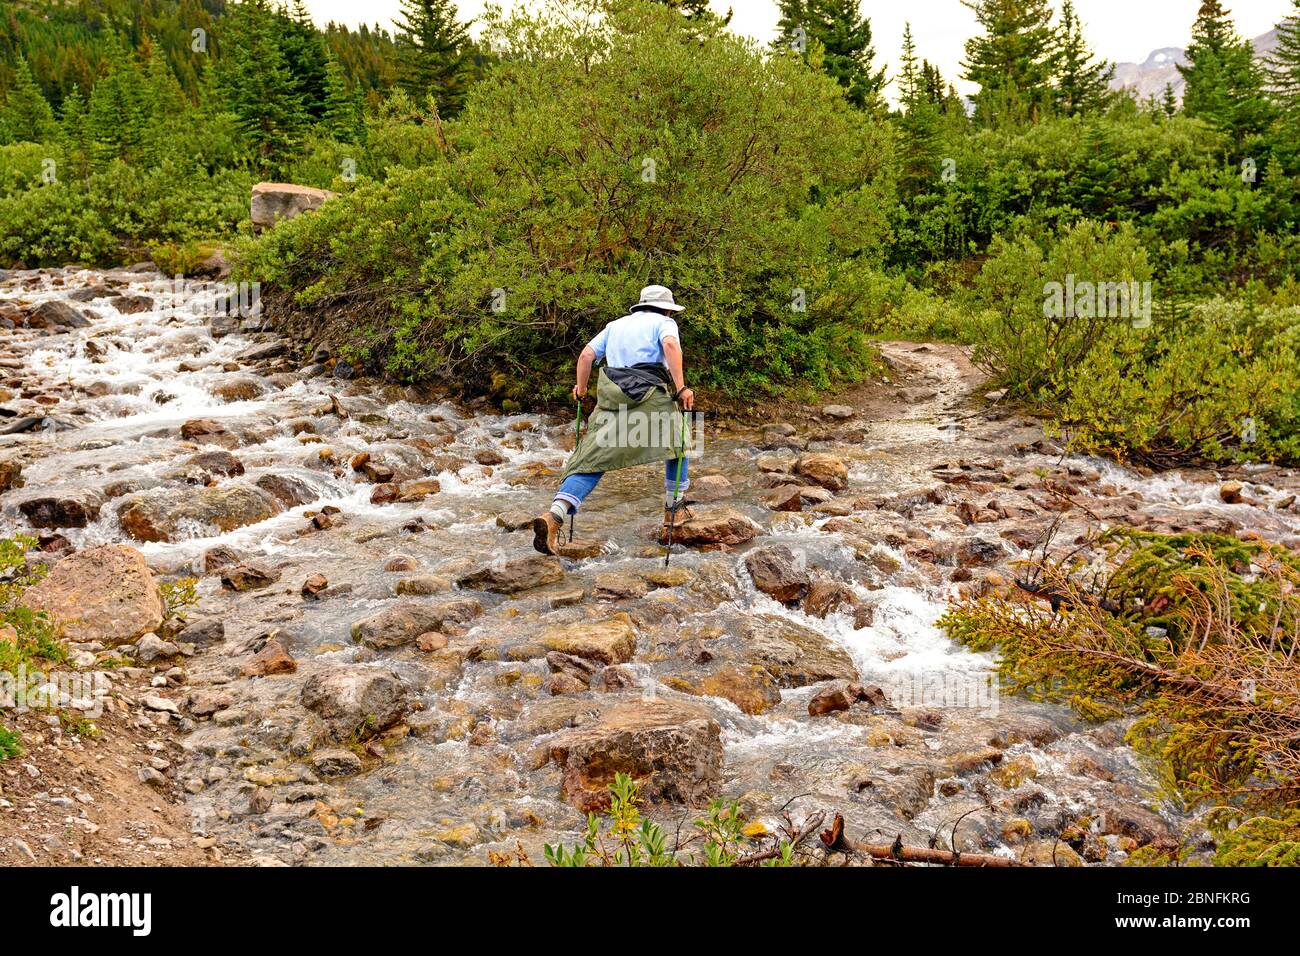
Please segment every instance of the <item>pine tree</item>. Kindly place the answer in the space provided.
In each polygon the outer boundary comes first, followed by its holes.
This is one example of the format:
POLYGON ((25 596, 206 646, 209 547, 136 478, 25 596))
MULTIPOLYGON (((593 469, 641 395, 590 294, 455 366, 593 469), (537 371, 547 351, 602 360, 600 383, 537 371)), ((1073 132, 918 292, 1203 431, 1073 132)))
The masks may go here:
POLYGON ((937 144, 940 105, 933 97, 924 68, 927 64, 918 63, 914 42, 909 23, 905 23, 900 72, 898 79, 900 110, 898 125, 900 133, 900 185, 904 195, 915 195, 934 183, 937 175, 937 144))
POLYGON ((71 174, 85 178, 90 172, 90 153, 87 129, 86 105, 78 87, 74 86, 64 97, 60 119, 60 130, 66 165, 71 167, 71 174))
POLYGON ((985 33, 966 40, 963 78, 981 86, 975 97, 975 117, 978 122, 988 125, 1004 122, 1036 121, 1050 104, 1058 54, 1056 34, 1051 25, 1052 12, 1047 0, 962 0, 974 13, 985 33))
POLYGON ((1082 26, 1074 10, 1072 0, 1063 0, 1058 40, 1059 52, 1054 100, 1057 111, 1068 117, 1096 110, 1104 105, 1108 97, 1110 82, 1114 74, 1114 66, 1106 61, 1097 62, 1083 34, 1082 26))
POLYGON ((1203 0, 1192 33, 1192 41, 1186 52, 1188 63, 1177 67, 1185 81, 1183 109, 1187 115, 1201 118, 1230 134, 1237 145, 1242 145, 1247 137, 1257 134, 1269 126, 1272 110, 1264 95, 1262 70, 1255 61, 1252 44, 1238 37, 1226 10, 1218 0, 1203 0))
POLYGON ((1268 61, 1270 87, 1280 114, 1273 138, 1274 145, 1273 152, 1288 173, 1295 176, 1300 170, 1300 0, 1293 0, 1295 9, 1292 16, 1278 24, 1278 45, 1268 61))
POLYGON ((781 15, 778 25, 777 46, 798 49, 807 60, 814 41, 821 46, 823 70, 845 88, 850 101, 862 108, 880 108, 883 102, 881 93, 885 80, 884 69, 873 70, 874 51, 869 19, 860 16, 857 0, 779 0, 781 15))
POLYGON ((316 29, 302 0, 293 0, 292 7, 277 12, 274 24, 277 42, 284 62, 294 79, 294 90, 305 112, 316 118, 322 117, 325 107, 328 52, 323 35, 316 29))
POLYGON ((326 69, 325 99, 322 123, 332 136, 342 141, 354 141, 358 136, 360 125, 361 109, 358 97, 354 91, 350 91, 341 65, 337 58, 331 54, 327 62, 326 69))
POLYGON ((1270 73, 1270 85, 1283 109, 1289 113, 1300 113, 1300 0, 1293 0, 1293 14, 1277 25, 1278 45, 1267 62, 1270 73))
POLYGON ((1173 117, 1178 113, 1179 106, 1176 94, 1172 83, 1167 83, 1162 96, 1160 104, 1160 109, 1166 117, 1173 117))
POLYGON ((270 171, 278 170, 290 156, 300 139, 306 120, 295 77, 285 63, 278 39, 275 15, 264 0, 246 0, 231 11, 222 42, 223 56, 218 65, 218 78, 222 99, 238 119, 260 168, 270 171))
POLYGON ((17 63, 14 84, 9 93, 0 116, 0 141, 23 142, 41 142, 54 135, 58 129, 53 110, 35 80, 25 57, 20 57, 17 63))
POLYGON ((96 166, 102 166, 114 159, 133 157, 140 146, 146 121, 140 98, 142 83, 138 66, 123 48, 115 34, 109 34, 106 49, 106 72, 96 83, 90 95, 87 111, 87 131, 92 158, 96 166))
POLYGON ((428 94, 434 95, 441 115, 450 116, 458 112, 464 100, 471 77, 473 51, 467 24, 459 21, 456 7, 451 0, 401 0, 401 21, 396 23, 399 61, 401 66, 400 85, 419 102, 428 94))

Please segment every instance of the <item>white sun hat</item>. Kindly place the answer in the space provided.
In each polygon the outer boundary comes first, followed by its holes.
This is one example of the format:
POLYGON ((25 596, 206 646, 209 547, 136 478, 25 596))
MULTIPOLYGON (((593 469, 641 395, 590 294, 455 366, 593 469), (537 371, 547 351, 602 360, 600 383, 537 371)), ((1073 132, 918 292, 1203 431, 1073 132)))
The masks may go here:
POLYGON ((640 299, 634 307, 645 305, 676 312, 682 311, 685 307, 675 303, 672 291, 663 285, 648 285, 641 290, 640 299))

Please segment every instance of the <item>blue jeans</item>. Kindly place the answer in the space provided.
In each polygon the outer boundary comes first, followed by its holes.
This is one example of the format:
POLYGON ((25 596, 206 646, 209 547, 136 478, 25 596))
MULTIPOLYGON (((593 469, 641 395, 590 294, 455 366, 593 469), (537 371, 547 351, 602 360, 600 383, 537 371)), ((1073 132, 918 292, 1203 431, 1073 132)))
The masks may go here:
MULTIPOLYGON (((594 489, 603 475, 601 472, 574 473, 565 478, 554 499, 564 503, 570 513, 577 511, 585 499, 594 489)), ((665 461, 665 490, 667 495, 671 495, 675 487, 685 490, 689 483, 689 461, 684 457, 665 461), (677 469, 679 460, 681 464, 680 486, 677 483, 677 469)))

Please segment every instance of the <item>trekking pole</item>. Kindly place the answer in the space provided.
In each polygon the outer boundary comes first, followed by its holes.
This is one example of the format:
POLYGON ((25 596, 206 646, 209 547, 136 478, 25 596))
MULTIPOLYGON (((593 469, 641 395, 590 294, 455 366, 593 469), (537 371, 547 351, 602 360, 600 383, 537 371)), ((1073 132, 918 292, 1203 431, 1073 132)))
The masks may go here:
POLYGON ((682 416, 682 430, 678 450, 676 473, 674 487, 673 502, 669 510, 669 525, 664 567, 668 568, 670 558, 677 511, 679 506, 681 476, 684 459, 684 449, 687 424, 687 412, 683 409, 682 416))
MULTIPOLYGON (((574 451, 576 455, 580 435, 582 412, 582 406, 581 399, 576 399, 575 436, 575 447, 574 451)), ((576 507, 570 514, 568 541, 572 543, 574 536, 574 520, 576 516, 576 507)))

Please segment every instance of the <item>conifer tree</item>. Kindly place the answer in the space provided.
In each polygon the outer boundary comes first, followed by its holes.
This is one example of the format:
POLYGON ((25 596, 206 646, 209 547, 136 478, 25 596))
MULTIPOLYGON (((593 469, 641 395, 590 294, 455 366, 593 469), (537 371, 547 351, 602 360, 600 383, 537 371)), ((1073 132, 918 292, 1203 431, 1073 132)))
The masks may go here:
POLYGON ((918 60, 909 22, 905 24, 898 84, 900 108, 898 124, 901 136, 901 187, 905 195, 914 195, 933 183, 937 175, 937 158, 936 147, 940 105, 935 100, 922 64, 918 60))
POLYGON ((223 54, 218 67, 219 84, 224 102, 238 118, 241 130, 260 168, 275 171, 288 159, 300 139, 306 118, 295 78, 285 62, 278 39, 275 14, 264 0, 246 0, 233 9, 222 37, 223 54))
POLYGON ((1052 100, 1052 79, 1056 71, 1058 37, 1051 24, 1052 10, 1047 0, 962 0, 972 10, 984 32, 966 40, 963 78, 980 85, 975 98, 975 119, 984 125, 1035 121, 1043 115, 1052 100))
POLYGON ((96 166, 102 166, 114 159, 134 156, 143 138, 144 117, 140 97, 142 86, 139 68, 114 35, 110 33, 106 50, 106 72, 96 83, 90 96, 87 111, 87 132, 92 158, 96 166))
POLYGON ((1293 8, 1290 16, 1277 25, 1278 45, 1267 61, 1270 86, 1284 111, 1291 113, 1300 113, 1300 0, 1292 0, 1293 8))
POLYGON ((1177 67, 1185 82, 1183 109, 1187 115, 1201 118, 1230 134, 1237 145, 1266 128, 1271 118, 1271 108, 1263 93, 1263 69, 1255 62, 1252 44, 1238 36, 1226 10, 1218 0, 1202 0, 1193 31, 1192 41, 1186 52, 1188 63, 1177 67))
POLYGON ((14 85, 10 90, 0 116, 0 141, 23 142, 41 142, 52 136, 58 129, 52 109, 34 78, 25 58, 20 56, 17 64, 14 85))
POLYGON ((1176 94, 1172 83, 1166 83, 1160 103, 1160 109, 1166 117, 1173 117, 1178 113, 1179 106, 1176 94))
POLYGON ((322 122, 331 135, 342 141, 352 141, 357 138, 360 126, 361 108, 359 100, 354 91, 349 90, 342 67, 337 58, 331 54, 326 65, 325 99, 322 122))
POLYGON ((284 62, 294 79, 294 90, 304 111, 313 117, 322 117, 325 107, 328 52, 323 35, 316 29, 302 0, 293 0, 292 6, 277 12, 273 27, 284 62))
POLYGON ((60 135, 63 146, 65 167, 71 167, 69 173, 83 178, 90 173, 90 155, 87 128, 86 105, 78 87, 74 86, 64 97, 60 118, 60 135))
POLYGON ((1057 111, 1063 115, 1072 116, 1097 110, 1104 105, 1108 96, 1110 82, 1114 74, 1114 66, 1105 60, 1098 63, 1083 34, 1082 26, 1075 12, 1072 0, 1063 0, 1058 38, 1059 50, 1054 100, 1057 111))
POLYGON ((396 23, 401 86, 417 101, 422 101, 428 93, 434 96, 441 115, 450 116, 458 112, 464 100, 471 77, 473 50, 466 23, 459 21, 456 7, 452 0, 401 0, 401 21, 396 23))
POLYGON ((860 15, 857 0, 780 0, 777 46, 799 50, 806 61, 814 44, 820 45, 822 69, 844 87, 851 102, 862 108, 880 108, 883 103, 881 93, 885 80, 884 69, 873 69, 874 52, 870 20, 860 15))

